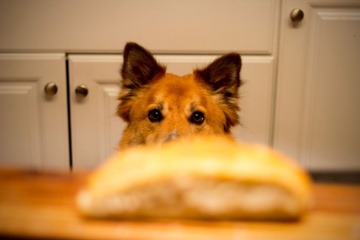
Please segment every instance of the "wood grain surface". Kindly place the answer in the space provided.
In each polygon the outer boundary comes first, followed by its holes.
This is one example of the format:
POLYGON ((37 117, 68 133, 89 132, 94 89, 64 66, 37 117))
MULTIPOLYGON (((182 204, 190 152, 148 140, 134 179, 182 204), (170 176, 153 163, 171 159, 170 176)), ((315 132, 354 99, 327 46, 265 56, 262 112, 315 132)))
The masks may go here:
POLYGON ((320 184, 314 184, 314 205, 309 214, 299 221, 293 222, 259 222, 237 221, 193 221, 189 220, 119 221, 86 219, 79 216, 74 203, 75 194, 85 181, 87 173, 49 173, 11 169, 0 169, 0 239, 9 237, 18 238, 69 239, 200 239, 314 239, 337 239, 341 240, 352 239, 360 239, 360 185, 320 184))

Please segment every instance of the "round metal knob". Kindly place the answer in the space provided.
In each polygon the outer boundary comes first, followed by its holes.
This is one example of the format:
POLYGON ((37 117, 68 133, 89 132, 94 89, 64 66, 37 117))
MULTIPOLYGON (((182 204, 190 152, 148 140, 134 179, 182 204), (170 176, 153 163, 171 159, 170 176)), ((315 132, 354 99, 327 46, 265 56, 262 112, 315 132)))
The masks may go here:
POLYGON ((290 18, 293 23, 297 23, 301 22, 304 17, 304 12, 300 9, 293 9, 290 14, 290 18))
POLYGON ((87 96, 89 91, 88 92, 88 88, 84 85, 80 85, 76 87, 75 92, 76 96, 81 97, 85 97, 87 96))
POLYGON ((58 89, 57 85, 55 83, 51 82, 50 82, 46 84, 44 88, 44 90, 47 96, 53 96, 57 93, 58 89))

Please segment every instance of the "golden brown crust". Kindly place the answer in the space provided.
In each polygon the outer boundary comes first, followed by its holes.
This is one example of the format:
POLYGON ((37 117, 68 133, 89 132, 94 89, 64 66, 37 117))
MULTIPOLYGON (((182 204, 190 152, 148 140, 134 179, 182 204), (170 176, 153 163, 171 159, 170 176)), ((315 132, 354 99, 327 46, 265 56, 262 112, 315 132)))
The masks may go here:
MULTIPOLYGON (((150 201, 168 194, 165 189, 178 189, 171 195, 188 196, 190 191, 195 192, 203 191, 208 199, 202 199, 201 194, 196 195, 197 207, 185 202, 181 197, 171 200, 174 205, 166 208, 184 208, 167 215, 164 208, 164 217, 200 217, 223 218, 258 219, 291 219, 299 217, 308 210, 311 199, 311 181, 307 174, 293 161, 265 146, 238 143, 226 137, 195 137, 176 141, 159 146, 138 146, 116 154, 90 176, 87 186, 83 189, 78 198, 78 206, 83 214, 92 216, 141 217, 158 217, 155 213, 160 211, 143 210, 141 204, 146 205, 150 201), (146 200, 136 200, 139 207, 129 211, 114 207, 113 211, 107 208, 106 212, 102 207, 108 199, 118 199, 122 197, 135 196, 147 192, 139 197, 146 200), (235 207, 214 211, 211 204, 204 211, 200 211, 202 205, 198 203, 207 204, 212 197, 217 198, 222 195, 221 190, 210 190, 224 188, 224 195, 232 195, 231 199, 218 199, 218 201, 235 207), (148 189, 165 185, 160 193, 150 193, 148 189), (187 187, 182 186, 188 181, 187 187), (259 201, 258 205, 251 203, 259 201), (256 206, 263 209, 256 210, 256 206), (237 196, 242 199, 236 200, 237 196), (255 205, 255 209, 251 210, 255 205)), ((161 202, 154 202, 157 208, 161 208, 161 202)))

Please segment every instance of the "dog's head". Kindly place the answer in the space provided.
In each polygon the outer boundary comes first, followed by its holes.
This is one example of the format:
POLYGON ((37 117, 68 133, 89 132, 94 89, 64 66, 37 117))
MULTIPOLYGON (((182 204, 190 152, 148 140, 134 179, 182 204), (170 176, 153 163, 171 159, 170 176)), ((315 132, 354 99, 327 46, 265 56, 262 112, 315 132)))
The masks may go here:
POLYGON ((135 43, 128 43, 124 50, 124 60, 121 72, 122 79, 121 91, 119 97, 118 115, 128 124, 125 130, 120 145, 124 147, 134 145, 152 143, 162 143, 175 138, 185 136, 197 134, 202 135, 222 135, 230 133, 230 128, 239 122, 238 89, 241 83, 240 79, 241 59, 239 54, 231 53, 223 56, 215 60, 205 68, 194 70, 193 74, 182 76, 166 73, 166 68, 158 63, 149 51, 135 43))

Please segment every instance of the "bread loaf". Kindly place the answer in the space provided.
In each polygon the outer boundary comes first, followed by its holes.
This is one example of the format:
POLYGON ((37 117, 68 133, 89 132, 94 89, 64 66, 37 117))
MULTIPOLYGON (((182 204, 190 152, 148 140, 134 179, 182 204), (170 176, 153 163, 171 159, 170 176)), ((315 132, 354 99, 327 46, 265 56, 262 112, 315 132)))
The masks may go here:
POLYGON ((87 183, 77 196, 77 207, 84 216, 104 218, 181 218, 226 219, 277 220, 287 220, 298 219, 308 210, 311 202, 311 182, 308 174, 293 161, 269 148, 264 146, 240 143, 224 137, 198 137, 194 138, 186 138, 167 143, 160 146, 140 146, 117 152, 101 166, 90 175, 87 183))

